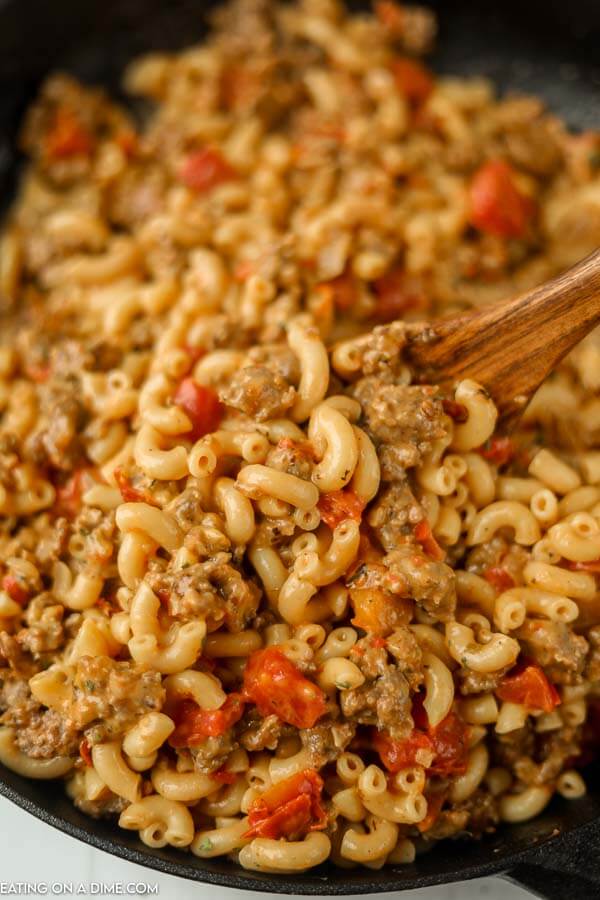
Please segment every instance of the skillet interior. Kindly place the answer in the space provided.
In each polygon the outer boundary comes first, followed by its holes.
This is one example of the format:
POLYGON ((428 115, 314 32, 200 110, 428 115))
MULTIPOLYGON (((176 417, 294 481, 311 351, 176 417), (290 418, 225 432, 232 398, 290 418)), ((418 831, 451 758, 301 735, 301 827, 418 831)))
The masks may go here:
MULTIPOLYGON (((531 860, 533 850, 541 846, 535 864, 573 855, 573 848, 595 840, 600 829, 590 824, 600 817, 600 789, 592 787, 587 797, 575 802, 555 801, 544 815, 532 823, 505 829, 478 843, 445 842, 410 866, 379 871, 322 869, 302 876, 276 877, 244 872, 226 862, 202 862, 177 851, 148 850, 130 832, 118 831, 111 823, 95 822, 79 813, 56 786, 26 781, 0 767, 0 792, 33 814, 69 834, 129 860, 184 877, 265 892, 320 894, 353 894, 415 888, 507 870, 531 860), (574 841, 565 850, 558 835, 572 833, 574 841)), ((193 0, 85 0, 0 0, 0 207, 8 202, 14 190, 19 159, 13 150, 17 124, 42 75, 58 66, 117 92, 122 68, 132 56, 150 49, 177 49, 201 36, 203 12, 210 4, 193 0)), ((440 72, 489 75, 504 90, 529 91, 540 95, 574 128, 600 127, 600 63, 597 52, 600 29, 600 5, 594 0, 562 0, 473 4, 468 0, 432 0, 427 4, 439 10, 441 24, 440 47, 433 64, 440 72)))

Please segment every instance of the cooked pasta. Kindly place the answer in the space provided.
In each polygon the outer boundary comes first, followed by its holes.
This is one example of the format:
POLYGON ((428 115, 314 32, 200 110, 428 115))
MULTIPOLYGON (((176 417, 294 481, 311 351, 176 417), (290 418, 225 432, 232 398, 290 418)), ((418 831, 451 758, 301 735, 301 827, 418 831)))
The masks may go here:
POLYGON ((469 379, 441 387, 424 383, 408 362, 417 322, 494 301, 561 271, 599 244, 600 135, 573 135, 533 97, 498 98, 484 79, 435 78, 421 60, 435 36, 435 17, 425 9, 376 0, 374 14, 352 14, 334 0, 299 0, 294 5, 235 0, 219 11, 206 45, 134 61, 125 73, 125 90, 149 100, 143 120, 65 75, 51 76, 25 121, 21 144, 30 161, 0 242, 0 302, 5 313, 0 346, 0 763, 29 778, 63 778, 73 803, 91 816, 109 816, 151 847, 174 846, 203 859, 230 855, 246 868, 274 873, 302 871, 330 859, 343 866, 411 863, 423 844, 458 835, 478 835, 539 814, 555 793, 573 801, 587 790, 575 760, 591 753, 587 735, 600 697, 600 399, 600 339, 594 333, 552 374, 509 437, 496 431, 499 414, 485 387, 469 379))

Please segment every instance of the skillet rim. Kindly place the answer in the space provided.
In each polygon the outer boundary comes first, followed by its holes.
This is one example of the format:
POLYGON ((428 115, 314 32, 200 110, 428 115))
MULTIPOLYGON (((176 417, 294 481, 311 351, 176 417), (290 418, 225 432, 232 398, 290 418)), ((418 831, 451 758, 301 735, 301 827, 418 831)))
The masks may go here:
MULTIPOLYGON (((489 876, 506 876, 523 886, 518 877, 519 866, 534 866, 561 869, 561 855, 589 840, 593 844, 599 837, 600 814, 577 823, 561 827, 561 814, 554 817, 557 826, 532 839, 529 845, 517 849, 490 847, 488 861, 468 863, 468 852, 457 854, 456 868, 449 871, 435 871, 415 874, 408 866, 386 866, 383 877, 354 881, 347 870, 335 869, 339 879, 330 881, 330 871, 326 865, 308 873, 288 874, 259 873, 243 869, 232 862, 225 863, 232 871, 220 871, 204 867, 200 858, 195 865, 188 863, 186 853, 172 848, 165 848, 159 855, 136 838, 126 844, 117 830, 107 835, 96 832, 94 819, 89 818, 90 828, 76 824, 51 809, 52 795, 48 794, 48 807, 30 798, 7 782, 0 770, 0 795, 45 824, 82 843, 142 867, 194 882, 269 894, 292 894, 306 896, 335 896, 370 895, 432 887, 489 876)), ((569 801, 571 810, 577 801, 569 801)), ((591 791, 590 799, 597 799, 591 791)))

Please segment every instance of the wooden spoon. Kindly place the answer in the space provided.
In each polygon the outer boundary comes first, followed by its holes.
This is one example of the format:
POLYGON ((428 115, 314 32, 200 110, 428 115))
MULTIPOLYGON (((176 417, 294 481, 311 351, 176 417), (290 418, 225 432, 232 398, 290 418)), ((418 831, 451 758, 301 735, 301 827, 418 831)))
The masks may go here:
POLYGON ((471 378, 483 385, 494 399, 499 411, 499 420, 506 430, 521 414, 536 390, 557 364, 600 320, 600 249, 561 275, 515 298, 426 325, 412 336, 405 351, 411 364, 419 373, 419 381, 435 384, 447 384, 463 378, 471 378))

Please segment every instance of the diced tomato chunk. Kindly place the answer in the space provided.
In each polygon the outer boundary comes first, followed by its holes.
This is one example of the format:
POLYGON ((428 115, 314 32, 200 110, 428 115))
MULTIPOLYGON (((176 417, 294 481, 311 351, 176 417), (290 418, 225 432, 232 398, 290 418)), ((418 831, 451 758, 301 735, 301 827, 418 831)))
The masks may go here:
POLYGON ((395 267, 372 283, 377 299, 374 311, 374 317, 380 322, 388 322, 401 317, 408 312, 416 310, 425 310, 427 306, 427 299, 420 285, 415 278, 409 275, 400 267, 395 267))
POLYGON ((84 762, 87 767, 92 767, 93 763, 91 753, 91 749, 88 741, 84 738, 80 743, 79 747, 79 751, 80 755, 84 762))
POLYGON ((317 285, 317 289, 330 296, 336 308, 341 311, 346 311, 352 308, 356 303, 358 296, 358 287, 354 275, 347 270, 335 278, 317 285))
POLYGON ((321 803, 323 781, 314 769, 307 769, 276 784, 253 802, 248 813, 249 829, 245 837, 292 838, 300 838, 312 831, 324 829, 327 824, 327 814, 321 803))
POLYGON ((30 363, 25 366, 25 374, 34 382, 38 384, 44 384, 50 377, 52 370, 50 364, 40 364, 30 363))
POLYGON ((233 168, 217 149, 211 148, 204 148, 190 154, 184 163, 180 172, 180 178, 187 186, 199 193, 208 192, 218 185, 235 178, 237 174, 233 168))
POLYGON ((371 643, 374 648, 381 649, 385 649, 388 645, 386 639, 380 636, 377 636, 372 639, 371 643))
POLYGON ((265 837, 277 839, 283 837, 299 837, 311 831, 311 797, 307 794, 301 794, 288 801, 266 817, 255 821, 246 833, 245 837, 265 837))
POLYGON ((224 703, 219 709, 209 710, 203 709, 194 701, 187 699, 181 700, 170 714, 177 726, 169 738, 169 743, 174 747, 192 747, 202 743, 209 737, 219 737, 235 724, 242 717, 244 710, 244 700, 240 694, 232 693, 227 698, 224 703))
POLYGON ((93 138, 89 131, 80 123, 75 113, 65 107, 60 107, 56 110, 52 124, 45 137, 45 152, 51 160, 63 159, 79 155, 89 155, 93 148, 93 138))
POLYGON ((464 774, 467 768, 468 753, 469 749, 468 744, 469 729, 458 715, 451 711, 437 726, 429 729, 429 734, 432 740, 435 756, 433 764, 429 769, 429 773, 443 776, 464 774))
POLYGON ((191 378, 185 378, 180 382, 172 401, 184 411, 192 423, 192 427, 188 435, 194 441, 218 429, 224 410, 216 392, 210 387, 200 385, 191 378))
POLYGON ((412 715, 415 727, 425 731, 432 741, 435 758, 428 770, 429 773, 443 776, 465 773, 467 765, 469 728, 453 710, 435 727, 430 726, 426 710, 423 705, 423 697, 420 693, 413 698, 412 715))
POLYGON ((559 693, 546 676, 540 666, 531 662, 523 662, 514 667, 502 680, 496 691, 498 698, 505 701, 524 705, 529 709, 540 710, 544 712, 550 712, 562 702, 559 693))
POLYGON ((143 502, 152 505, 156 505, 154 500, 151 495, 147 492, 134 487, 131 481, 120 466, 114 470, 114 477, 124 502, 143 502))
POLYGON ((319 687, 304 676, 282 651, 275 647, 270 647, 265 649, 255 651, 249 658, 245 668, 243 684, 245 699, 255 704, 260 714, 264 716, 275 714, 283 721, 298 728, 311 728, 326 711, 325 696, 319 687))
POLYGON ((83 491, 83 476, 88 469, 84 468, 77 469, 65 484, 57 489, 54 509, 55 515, 63 516, 70 519, 74 519, 80 511, 81 507, 81 499, 83 491))
POLYGON ((257 263, 252 260, 242 260, 235 265, 233 272, 233 278, 239 282, 243 282, 256 272, 257 263))
POLYGON ((416 526, 414 532, 415 538, 422 547, 425 553, 434 560, 439 561, 445 559, 445 553, 436 540, 432 533, 431 528, 427 519, 422 519, 416 526))
POLYGON ((434 749, 432 740, 424 731, 414 728, 411 734, 405 740, 393 740, 386 731, 375 731, 373 738, 373 747, 379 755, 383 764, 390 773, 396 773, 415 765, 429 766, 433 758, 434 749))
POLYGON ((594 574, 600 574, 600 559, 584 562, 586 561, 574 561, 563 559, 561 562, 561 566, 572 571, 582 571, 594 574))
POLYGON ((232 784, 236 782, 238 776, 234 772, 227 770, 225 766, 223 766, 216 771, 211 773, 211 777, 215 780, 221 784, 232 784))
POLYGON ((462 424, 466 422, 468 418, 468 411, 466 406, 452 399, 444 398, 442 401, 442 406, 444 411, 452 420, 458 424, 462 424))
POLYGON ((282 450, 291 450, 296 453, 300 454, 314 462, 317 459, 314 446, 309 440, 302 441, 286 437, 279 440, 277 444, 277 449, 282 450))
POLYGON ((318 508, 321 515, 321 519, 332 529, 347 519, 352 519, 360 521, 365 504, 351 489, 345 489, 322 494, 318 502, 318 508))
POLYGON ((466 771, 468 754, 468 728, 460 717, 452 711, 435 727, 430 727, 421 696, 417 695, 414 699, 412 713, 415 726, 410 736, 404 741, 391 740, 385 733, 376 735, 374 745, 380 756, 383 763, 389 771, 394 773, 415 764, 426 764, 428 774, 444 776, 462 774, 466 771), (419 762, 425 758, 425 763, 419 762))
POLYGON ((511 574, 506 569, 501 566, 492 566, 484 571, 483 575, 486 581, 493 585, 499 593, 510 589, 515 586, 515 582, 511 574))
POLYGON ((11 574, 6 574, 2 579, 2 588, 14 602, 20 605, 24 605, 29 596, 29 591, 20 583, 16 577, 11 574))
POLYGON ((474 175, 470 188, 470 223, 480 230, 499 237, 510 238, 518 238, 524 236, 532 220, 535 208, 533 201, 520 190, 516 183, 514 169, 504 160, 493 160, 484 164, 474 175))
POLYGON ((501 467, 509 463, 513 458, 515 454, 515 447, 513 441, 508 437, 493 437, 484 445, 479 449, 479 453, 487 460, 501 467))
POLYGON ((391 64, 391 68, 397 87, 409 103, 417 107, 423 104, 432 92, 434 85, 434 80, 432 74, 422 63, 407 57, 401 57, 394 60, 391 64))

